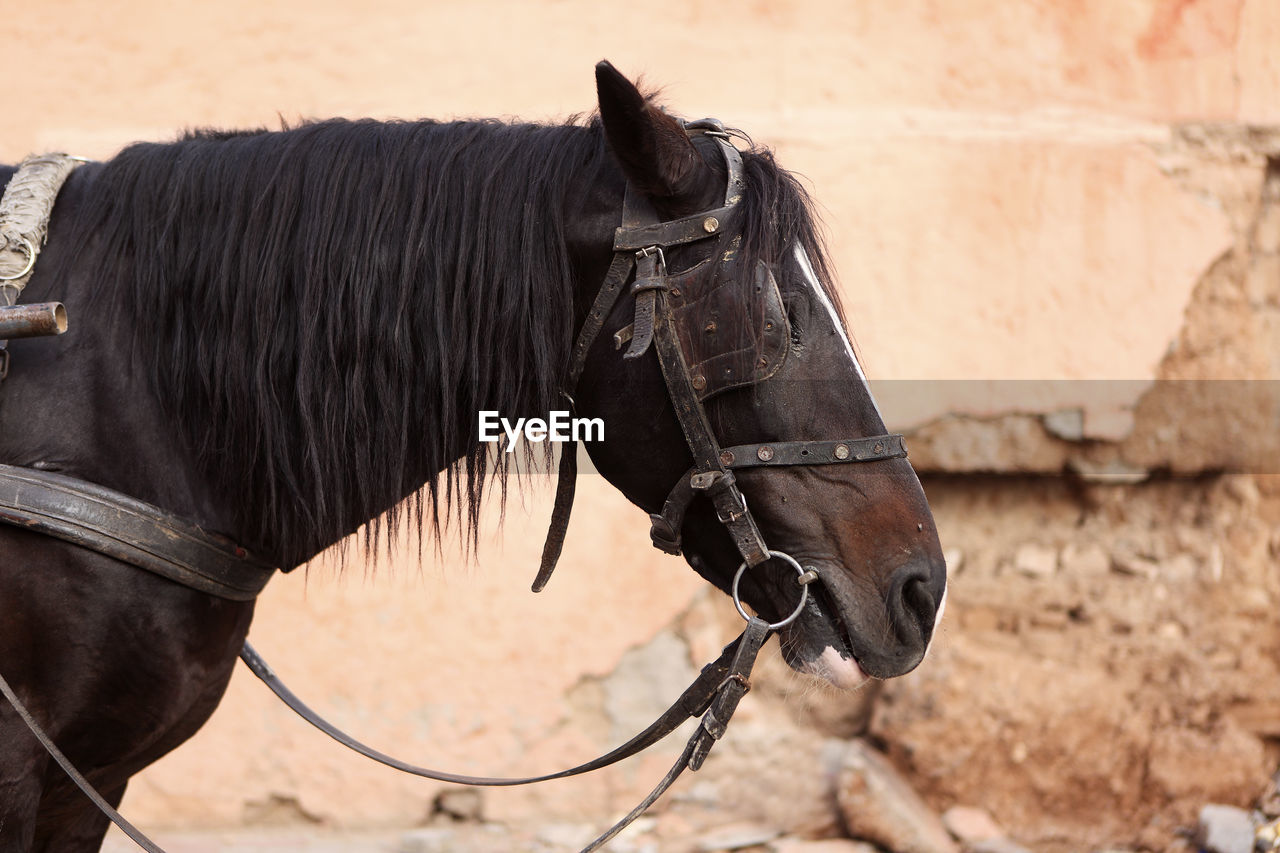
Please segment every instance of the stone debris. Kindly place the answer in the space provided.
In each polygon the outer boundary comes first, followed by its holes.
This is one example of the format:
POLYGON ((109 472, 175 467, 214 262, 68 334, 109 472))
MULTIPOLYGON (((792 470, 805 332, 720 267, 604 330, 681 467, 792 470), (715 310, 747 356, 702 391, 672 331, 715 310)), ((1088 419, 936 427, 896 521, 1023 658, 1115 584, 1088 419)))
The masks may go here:
POLYGON ((1102 546, 1095 544, 1079 545, 1072 543, 1064 547, 1059 556, 1059 565, 1062 572, 1069 575, 1079 577, 1106 575, 1111 567, 1111 557, 1102 546))
POLYGON ((1126 549, 1115 551, 1111 556, 1111 570, 1119 574, 1152 579, 1158 578, 1160 572, 1160 564, 1153 559, 1135 553, 1126 549))
POLYGON ((938 817, 881 754, 862 741, 848 742, 837 776, 837 801, 849 835, 875 844, 895 853, 958 853, 958 848, 938 817))
POLYGON ((1051 434, 1064 440, 1076 442, 1082 441, 1085 437, 1084 420, 1084 411, 1079 408, 1057 410, 1042 415, 1041 420, 1046 430, 1051 434))
POLYGON ((579 850, 594 839, 599 834, 594 826, 580 823, 553 823, 539 829, 537 833, 537 841, 547 848, 557 851, 579 850))
POLYGON ((410 831, 403 834, 400 839, 397 849, 398 853, 447 853, 455 848, 456 844, 455 832, 451 829, 441 828, 425 828, 410 831))
POLYGON ((452 788, 441 792, 434 799, 432 809, 432 818, 456 822, 479 822, 483 820, 483 792, 475 788, 452 788))
POLYGON ((1025 575, 1038 578, 1046 578, 1052 576, 1058 569, 1058 554, 1055 549, 1035 544, 1026 544, 1019 547, 1015 553, 1014 560, 1014 566, 1016 570, 1025 575))
POLYGON ((942 824, 956 840, 969 845, 1004 837, 1004 831, 987 811, 974 807, 959 805, 947 809, 941 816, 942 824))
POLYGON ((982 841, 966 847, 967 853, 1031 853, 1027 849, 1006 838, 1001 837, 982 841))
POLYGON ((1271 851, 1280 851, 1280 819, 1275 819, 1258 827, 1255 832, 1255 850, 1264 853, 1271 853, 1271 851))
POLYGON ((879 848, 867 842, 848 839, 833 839, 811 840, 792 838, 784 838, 773 842, 766 846, 767 853, 880 853, 879 848))
MULTIPOLYGON (((1280 818, 1280 770, 1277 770, 1271 779, 1264 794, 1259 799, 1258 806, 1265 818, 1280 818)), ((1280 731, 1276 735, 1280 739, 1280 731)))
POLYGON ((1195 840, 1200 849, 1208 853, 1254 853, 1255 830, 1251 816, 1247 811, 1232 806, 1216 804, 1208 804, 1200 810, 1195 840))
POLYGON ((1159 564, 1159 574, 1163 580, 1178 583, 1186 583, 1194 580, 1198 573, 1198 567, 1199 563, 1194 556, 1185 553, 1175 555, 1159 564))
POLYGON ((783 833, 775 828, 749 822, 744 822, 727 825, 701 836, 697 842, 696 850, 706 853, 719 853, 757 847, 779 838, 783 833))

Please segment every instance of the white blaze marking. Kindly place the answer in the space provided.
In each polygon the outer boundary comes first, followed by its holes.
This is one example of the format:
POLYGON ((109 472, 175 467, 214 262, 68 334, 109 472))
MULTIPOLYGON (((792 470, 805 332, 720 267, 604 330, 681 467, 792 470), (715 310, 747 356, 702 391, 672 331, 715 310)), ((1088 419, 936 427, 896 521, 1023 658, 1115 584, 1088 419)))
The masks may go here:
POLYGON ((799 243, 794 243, 794 253, 806 281, 825 309, 835 330, 842 340, 848 356, 859 379, 865 388, 878 416, 883 422, 883 416, 871 391, 867 379, 854 351, 850 340, 835 308, 824 288, 818 280, 805 250, 799 243))

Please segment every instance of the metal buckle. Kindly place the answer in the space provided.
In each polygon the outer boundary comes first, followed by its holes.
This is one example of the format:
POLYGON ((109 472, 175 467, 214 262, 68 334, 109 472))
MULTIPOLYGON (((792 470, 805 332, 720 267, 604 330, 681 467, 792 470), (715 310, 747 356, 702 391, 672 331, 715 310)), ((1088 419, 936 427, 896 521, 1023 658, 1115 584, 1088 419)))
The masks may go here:
POLYGON ((748 511, 747 502, 745 496, 739 492, 741 503, 740 509, 736 510, 730 510, 728 518, 723 517, 718 507, 716 512, 717 520, 726 525, 737 521, 747 515, 748 511))
POLYGON ((657 263, 660 269, 665 271, 666 266, 665 255, 661 246, 655 245, 638 249, 635 253, 636 259, 641 259, 646 258, 653 254, 657 254, 658 258, 657 263))

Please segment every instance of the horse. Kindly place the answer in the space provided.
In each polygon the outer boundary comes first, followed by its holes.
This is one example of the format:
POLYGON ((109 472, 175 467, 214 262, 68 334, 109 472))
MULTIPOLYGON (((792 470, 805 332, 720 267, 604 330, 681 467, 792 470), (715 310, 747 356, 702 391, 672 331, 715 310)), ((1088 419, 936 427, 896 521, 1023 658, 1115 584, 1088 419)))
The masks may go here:
MULTIPOLYGON (((10 341, 11 367, 0 389, 0 464, 67 475, 130 496, 235 542, 285 572, 364 529, 363 546, 405 529, 475 537, 483 497, 495 487, 505 496, 514 457, 481 440, 477 412, 534 417, 567 407, 608 427, 586 450, 599 473, 654 519, 655 542, 682 553, 695 572, 770 620, 796 616, 778 631, 787 664, 845 689, 907 673, 922 660, 944 601, 947 577, 936 528, 919 481, 904 453, 884 453, 861 465, 765 465, 772 441, 803 456, 834 440, 886 432, 843 323, 812 199, 768 150, 745 141, 736 205, 725 208, 732 132, 684 124, 605 61, 597 66, 598 112, 559 123, 322 120, 271 130, 189 132, 175 142, 138 144, 72 172, 57 197, 46 246, 22 299, 63 301, 73 324, 68 335, 10 341), (739 272, 716 287, 780 298, 772 356, 748 353, 747 377, 697 376, 684 386, 720 447, 746 446, 762 461, 730 471, 722 450, 659 537, 664 508, 698 459, 680 406, 647 325, 670 315, 683 273, 721 266, 739 272), (683 223, 725 234, 636 252, 635 283, 599 317, 590 316, 617 252, 620 210, 635 203, 653 211, 658 228, 683 223), (746 573, 735 529, 748 506, 759 533, 817 578, 796 612, 796 576, 785 562, 761 553, 746 573), (581 344, 588 325, 605 333, 581 344)), ((104 554, 18 526, 0 526, 0 671, 58 746, 113 806, 119 803, 130 777, 192 736, 215 710, 246 638, 255 602, 210 595, 104 554)), ((65 777, 7 703, 0 703, 0 852, 98 850, 108 821, 65 777)), ((692 313, 691 326, 718 366, 714 318, 692 313)), ((554 464, 550 443, 523 456, 538 466, 554 464)))

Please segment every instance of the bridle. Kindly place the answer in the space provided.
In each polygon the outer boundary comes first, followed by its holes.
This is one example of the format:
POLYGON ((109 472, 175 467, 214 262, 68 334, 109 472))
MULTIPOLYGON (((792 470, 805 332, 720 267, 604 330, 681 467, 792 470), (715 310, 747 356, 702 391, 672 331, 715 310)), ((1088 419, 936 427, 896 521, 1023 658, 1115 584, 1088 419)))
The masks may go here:
MULTIPOLYGON (((570 404, 592 348, 628 283, 635 300, 634 322, 614 335, 616 349, 630 343, 622 358, 635 359, 653 348, 693 461, 689 470, 674 484, 660 511, 650 515, 652 544, 671 555, 682 553, 681 532, 688 507, 700 496, 710 501, 742 558, 731 584, 731 597, 747 626, 650 727, 604 756, 558 773, 522 778, 474 777, 431 770, 403 762, 364 745, 319 716, 288 689, 246 640, 240 658, 294 711, 339 742, 376 761, 411 774, 456 784, 506 787, 572 776, 611 765, 656 743, 692 717, 701 721, 671 770, 636 808, 582 851, 597 850, 651 806, 687 768, 697 771, 725 729, 741 698, 750 688, 749 677, 759 650, 771 634, 799 618, 818 573, 782 551, 769 550, 733 474, 742 468, 862 463, 906 457, 903 437, 895 434, 827 440, 770 442, 721 447, 710 425, 703 402, 720 391, 766 381, 781 368, 791 336, 773 273, 762 261, 748 271, 757 299, 749 302, 744 321, 741 294, 720 305, 709 294, 733 294, 734 288, 716 286, 735 279, 747 289, 737 237, 728 226, 737 213, 745 188, 741 156, 720 121, 705 119, 683 125, 688 133, 715 139, 728 173, 723 206, 665 222, 642 195, 628 184, 611 264, 573 346, 564 385, 570 404), (745 572, 772 559, 781 560, 797 573, 800 603, 783 619, 771 624, 746 612, 738 590, 745 572), (727 315, 737 312, 737 326, 750 344, 727 352, 710 352, 689 332, 689 319, 708 304, 727 315), (715 239, 709 259, 677 274, 666 269, 666 250, 715 239)), ((275 570, 234 545, 162 510, 102 487, 50 472, 0 465, 0 521, 73 542, 207 593, 232 600, 252 600, 275 570)), ((576 441, 563 445, 553 514, 533 591, 545 587, 561 554, 573 501, 577 469, 576 441)), ((111 807, 68 761, 0 675, 0 690, 48 752, 89 798, 144 850, 164 853, 111 807)), ((9 309, 6 329, 14 336, 59 326, 9 309)), ((33 250, 22 275, 29 276, 36 257, 33 250)))
MULTIPOLYGON (((629 279, 635 300, 634 323, 614 336, 619 348, 629 337, 630 345, 623 358, 639 358, 653 344, 666 386, 694 464, 673 486, 660 511, 650 515, 653 546, 675 556, 682 552, 681 532, 688 507, 701 495, 712 502, 717 520, 725 527, 743 560, 731 583, 735 608, 747 618, 737 591, 744 572, 776 557, 796 569, 802 590, 801 601, 788 617, 769 626, 776 631, 798 617, 807 599, 807 585, 819 578, 816 570, 802 568, 790 555, 768 548, 733 474, 743 468, 863 463, 907 456, 902 434, 817 441, 784 441, 721 447, 709 422, 703 402, 714 393, 768 380, 781 369, 791 335, 773 274, 762 260, 750 272, 754 284, 748 285, 738 252, 740 239, 726 226, 736 216, 745 188, 742 157, 719 120, 704 119, 683 124, 687 133, 713 138, 728 170, 723 207, 663 222, 648 201, 628 182, 621 223, 614 234, 614 258, 574 344, 565 385, 570 402, 585 367, 587 357, 629 279), (692 366, 689 357, 699 351, 688 324, 679 325, 676 312, 702 294, 716 293, 719 282, 736 278, 739 293, 752 285, 759 295, 745 319, 757 345, 735 361, 714 358, 692 366), (713 239, 717 243, 709 259, 682 273, 670 274, 665 263, 666 250, 713 239), (702 367, 712 362, 718 368, 714 376, 702 367)), ((552 519, 533 591, 540 591, 547 583, 561 554, 573 501, 577 467, 576 442, 563 445, 552 519)))

